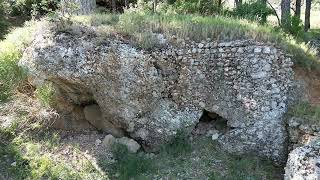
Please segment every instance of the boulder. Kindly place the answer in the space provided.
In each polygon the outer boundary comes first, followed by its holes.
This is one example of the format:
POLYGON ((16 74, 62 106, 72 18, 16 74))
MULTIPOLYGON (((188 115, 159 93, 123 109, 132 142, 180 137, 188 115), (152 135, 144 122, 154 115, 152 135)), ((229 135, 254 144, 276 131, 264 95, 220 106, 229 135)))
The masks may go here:
POLYGON ((318 138, 318 141, 295 149, 289 154, 287 164, 285 168, 285 172, 284 179, 287 180, 316 180, 320 179, 320 142, 318 138))
POLYGON ((132 153, 136 153, 140 148, 141 146, 134 140, 127 137, 117 138, 114 137, 110 134, 106 136, 102 142, 102 145, 108 149, 112 149, 110 148, 116 143, 121 144, 127 147, 128 151, 132 153))
POLYGON ((238 40, 220 43, 215 41, 197 43, 190 40, 179 40, 179 44, 164 44, 162 48, 146 51, 113 36, 103 37, 97 33, 95 28, 87 27, 78 27, 77 33, 71 32, 57 32, 50 26, 46 29, 41 29, 37 34, 33 42, 25 51, 19 64, 29 71, 35 85, 47 80, 51 82, 56 88, 60 99, 81 108, 95 103, 95 110, 100 109, 99 115, 93 119, 87 114, 86 119, 107 132, 114 127, 123 131, 129 136, 142 143, 143 147, 154 149, 166 142, 180 130, 190 132, 200 118, 204 110, 217 114, 227 120, 228 131, 217 140, 225 150, 237 154, 252 153, 281 162, 285 162, 286 154, 286 130, 283 116, 287 109, 289 91, 292 86, 293 76, 292 63, 289 57, 273 44, 257 42, 252 40, 238 40))

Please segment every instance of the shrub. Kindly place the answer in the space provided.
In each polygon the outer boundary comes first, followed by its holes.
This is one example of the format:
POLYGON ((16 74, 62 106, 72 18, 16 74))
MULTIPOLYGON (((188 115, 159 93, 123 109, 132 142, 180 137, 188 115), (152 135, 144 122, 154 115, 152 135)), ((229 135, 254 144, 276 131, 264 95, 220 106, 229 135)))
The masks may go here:
POLYGON ((273 10, 271 8, 267 7, 266 3, 262 2, 262 0, 255 0, 257 1, 252 1, 246 2, 238 6, 232 13, 232 15, 238 17, 247 19, 257 21, 262 24, 265 24, 267 21, 267 17, 270 15, 274 14, 273 10))
POLYGON ((286 31, 294 36, 298 38, 303 38, 304 32, 304 26, 302 20, 296 16, 291 16, 290 19, 291 25, 289 29, 285 29, 285 31, 286 31))
POLYGON ((180 1, 176 1, 173 5, 176 9, 178 13, 189 14, 189 13, 207 15, 211 15, 217 13, 219 13, 221 7, 219 7, 218 2, 217 0, 178 0, 180 1))
POLYGON ((57 6, 60 0, 16 0, 14 1, 10 0, 6 0, 8 5, 7 13, 14 16, 29 16, 33 15, 36 16, 43 15, 50 11, 57 9, 57 6))
POLYGON ((30 44, 32 33, 35 27, 33 20, 25 25, 25 27, 16 29, 11 33, 7 35, 6 39, 0 42, 0 102, 7 101, 11 96, 19 85, 25 80, 26 74, 21 67, 19 67, 17 63, 22 55, 22 51, 26 45, 30 44))

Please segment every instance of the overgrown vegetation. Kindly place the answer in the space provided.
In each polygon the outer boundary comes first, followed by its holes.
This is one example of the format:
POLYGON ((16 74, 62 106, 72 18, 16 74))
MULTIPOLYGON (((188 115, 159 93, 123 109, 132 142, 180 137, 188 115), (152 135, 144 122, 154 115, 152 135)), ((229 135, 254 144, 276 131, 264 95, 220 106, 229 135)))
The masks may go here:
POLYGON ((48 107, 53 106, 54 104, 54 88, 52 84, 50 83, 45 83, 36 89, 36 95, 39 100, 42 104, 43 106, 48 107))
POLYGON ((253 1, 245 2, 234 9, 235 10, 230 13, 234 16, 247 19, 252 21, 256 21, 262 24, 268 23, 267 22, 267 17, 271 15, 274 15, 274 11, 270 8, 268 7, 266 3, 261 0, 255 0, 257 1, 253 1))
MULTIPOLYGON (((123 14, 119 15, 119 22, 116 17, 112 23, 112 27, 113 31, 119 32, 126 36, 132 37, 134 42, 138 42, 138 46, 148 49, 157 45, 154 39, 153 33, 161 33, 168 37, 174 35, 178 38, 189 38, 198 41, 206 40, 207 38, 211 38, 213 40, 226 40, 224 41, 239 39, 252 39, 264 42, 272 42, 279 46, 287 53, 293 55, 292 61, 294 61, 295 65, 303 67, 308 70, 313 70, 320 71, 320 64, 315 52, 306 44, 285 33, 279 29, 275 29, 267 25, 261 25, 249 21, 225 17, 219 16, 209 17, 211 16, 186 15, 168 14, 164 13, 160 14, 153 14, 147 9, 139 7, 129 9, 123 14)), ((78 20, 88 23, 92 18, 87 16, 81 16, 78 20)), ((94 19, 100 16, 104 17, 108 16, 110 20, 111 15, 102 14, 104 15, 95 14, 94 19)), ((99 26, 99 24, 91 20, 95 26, 99 26)), ((112 15, 113 18, 116 15, 112 15)))
MULTIPOLYGON (((98 170, 94 168, 91 162, 85 158, 79 159, 75 162, 68 161, 60 154, 55 153, 60 150, 61 146, 60 141, 60 136, 46 127, 47 122, 31 121, 25 115, 21 115, 21 117, 16 119, 9 127, 2 127, 0 124, 0 177, 13 179, 15 180, 36 179, 34 180, 43 179, 106 179, 105 175, 101 174, 98 170)), ((72 148, 73 154, 77 154, 78 153, 76 148, 72 148)))
POLYGON ((307 123, 313 123, 320 124, 320 106, 312 105, 308 102, 307 101, 304 101, 300 102, 290 108, 288 113, 290 116, 299 117, 306 120, 307 123))
POLYGON ((221 149, 212 141, 208 138, 204 137, 198 137, 191 141, 184 133, 178 133, 176 137, 172 139, 169 143, 161 148, 160 151, 155 154, 140 153, 136 154, 129 153, 125 146, 117 144, 113 149, 113 154, 116 161, 112 163, 101 161, 100 164, 105 171, 111 170, 111 179, 119 179, 123 180, 132 178, 137 179, 151 179, 157 177, 172 179, 204 179, 206 178, 213 179, 277 179, 281 174, 281 169, 273 165, 270 161, 258 159, 259 158, 248 156, 232 156, 221 149))
POLYGON ((3 0, 3 4, 6 8, 6 12, 8 15, 15 16, 39 16, 44 15, 51 11, 56 10, 58 6, 58 4, 60 0, 14 0, 16 1, 8 0, 3 0))
POLYGON ((154 167, 152 160, 144 155, 145 154, 136 154, 129 152, 126 146, 119 144, 115 144, 112 150, 114 158, 116 161, 116 163, 111 164, 111 170, 116 179, 124 180, 132 178, 137 179, 141 179, 145 178, 145 174, 150 173, 151 173, 155 170, 154 167))
POLYGON ((24 50, 25 46, 31 42, 32 34, 35 28, 35 22, 31 21, 31 22, 26 23, 25 27, 15 29, 12 33, 8 34, 5 40, 0 42, 0 90, 0 102, 7 101, 11 96, 19 85, 25 80, 26 76, 25 72, 17 64, 22 55, 22 51, 24 50))

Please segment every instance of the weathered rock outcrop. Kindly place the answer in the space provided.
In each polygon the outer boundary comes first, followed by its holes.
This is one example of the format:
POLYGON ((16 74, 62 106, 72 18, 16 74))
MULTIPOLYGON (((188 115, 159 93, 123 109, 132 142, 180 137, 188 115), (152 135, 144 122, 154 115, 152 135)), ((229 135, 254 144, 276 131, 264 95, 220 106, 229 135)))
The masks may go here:
POLYGON ((49 30, 45 30, 37 35, 33 43, 25 52, 20 64, 28 69, 34 77, 35 84, 45 80, 52 81, 59 93, 60 99, 81 108, 94 104, 99 106, 102 116, 99 121, 104 121, 95 124, 91 121, 92 126, 106 126, 99 129, 117 128, 141 143, 146 147, 154 147, 166 141, 180 129, 191 129, 198 121, 204 109, 216 113, 228 120, 229 131, 223 135, 218 140, 222 146, 230 152, 239 154, 252 152, 279 162, 284 162, 286 154, 286 134, 283 116, 287 109, 287 97, 292 81, 291 59, 272 44, 261 43, 250 40, 223 42, 218 43, 209 39, 205 41, 199 42, 178 39, 165 41, 161 49, 155 49, 151 52, 139 49, 120 39, 110 37, 103 39, 92 31, 84 30, 81 34, 63 33, 56 33, 49 30))
POLYGON ((319 140, 304 146, 300 147, 299 147, 290 152, 288 159, 287 165, 285 168, 285 174, 284 179, 287 180, 316 180, 320 179, 320 147, 319 140))

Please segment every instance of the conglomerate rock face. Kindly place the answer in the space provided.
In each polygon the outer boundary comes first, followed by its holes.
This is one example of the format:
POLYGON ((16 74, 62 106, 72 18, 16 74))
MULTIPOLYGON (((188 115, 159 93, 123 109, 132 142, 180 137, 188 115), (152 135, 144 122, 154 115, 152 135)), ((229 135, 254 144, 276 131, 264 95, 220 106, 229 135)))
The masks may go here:
POLYGON ((253 153, 270 158, 279 162, 284 162, 286 154, 286 134, 283 116, 287 109, 288 93, 291 87, 293 74, 291 67, 292 63, 290 58, 272 44, 261 43, 250 40, 219 42, 208 40, 200 42, 176 39, 168 41, 161 39, 162 47, 147 51, 141 50, 119 38, 104 38, 97 36, 94 32, 77 34, 67 33, 54 33, 49 30, 43 30, 35 38, 34 42, 25 52, 20 64, 28 69, 36 85, 45 80, 52 82, 58 90, 61 106, 60 110, 68 111, 65 115, 65 121, 70 121, 69 125, 82 121, 85 116, 81 110, 87 106, 97 105, 93 112, 100 111, 98 123, 91 120, 90 124, 111 133, 117 131, 114 136, 128 135, 138 141, 146 148, 154 148, 170 139, 180 129, 191 130, 199 120, 204 110, 216 113, 228 120, 229 131, 219 138, 218 142, 227 150, 236 154, 253 153), (75 106, 79 113, 72 112, 75 106))

